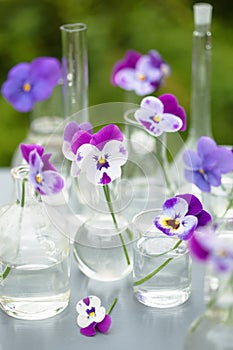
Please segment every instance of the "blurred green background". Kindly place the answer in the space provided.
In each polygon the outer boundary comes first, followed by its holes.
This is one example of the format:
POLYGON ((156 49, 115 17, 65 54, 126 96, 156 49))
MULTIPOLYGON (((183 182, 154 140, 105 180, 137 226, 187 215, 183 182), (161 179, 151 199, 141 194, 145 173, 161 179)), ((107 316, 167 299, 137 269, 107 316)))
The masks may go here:
MULTIPOLYGON (((164 87, 158 91, 158 95, 168 91, 176 95, 181 105, 185 107, 189 121, 192 47, 193 13, 192 7, 195 1, 187 0, 125 0, 119 1, 93 0, 0 0, 0 65, 1 69, 0 80, 1 85, 6 79, 8 71, 12 66, 20 62, 29 61, 39 56, 53 56, 61 59, 61 36, 59 28, 61 24, 81 22, 86 23, 88 28, 89 84, 89 104, 93 105, 106 102, 124 102, 124 92, 110 84, 110 76, 113 65, 124 56, 126 50, 134 49, 146 54, 150 49, 157 49, 172 69, 172 75, 166 79, 164 87)), ((211 92, 212 130, 217 143, 232 144, 233 99, 232 78, 233 67, 232 26, 233 2, 229 0, 209 0, 213 7, 212 41, 213 45, 212 54, 212 77, 211 92)), ((14 150, 23 139, 27 133, 30 115, 17 112, 0 95, 0 166, 9 166, 14 150)), ((186 138, 187 132, 181 135, 186 138)))

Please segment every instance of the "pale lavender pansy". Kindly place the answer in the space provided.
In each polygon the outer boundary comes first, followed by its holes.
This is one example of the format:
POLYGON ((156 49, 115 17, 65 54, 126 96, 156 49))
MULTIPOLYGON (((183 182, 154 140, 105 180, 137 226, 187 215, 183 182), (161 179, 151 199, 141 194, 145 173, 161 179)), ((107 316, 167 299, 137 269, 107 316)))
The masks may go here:
POLYGON ((27 112, 33 109, 35 103, 47 99, 51 94, 54 88, 58 83, 61 76, 60 65, 59 61, 55 58, 51 57, 38 57, 30 63, 20 63, 11 68, 8 74, 7 80, 2 84, 2 95, 15 109, 21 112, 27 112))
POLYGON ((126 57, 115 65, 112 72, 111 79, 112 84, 118 86, 127 91, 134 91, 137 95, 141 96, 146 95, 152 93, 158 89, 162 85, 164 77, 170 74, 170 68, 168 64, 166 64, 160 54, 155 50, 150 50, 147 55, 142 55, 135 51, 131 50, 126 53, 126 57))
POLYGON ((58 173, 56 169, 49 160, 52 154, 44 154, 44 149, 42 146, 33 144, 25 145, 27 144, 20 144, 20 150, 22 155, 25 160, 29 165, 29 170, 28 179, 39 193, 42 195, 53 195, 59 193, 63 189, 64 185, 64 180, 62 176, 58 173))
POLYGON ((197 145, 197 152, 190 150, 184 152, 183 158, 186 168, 184 172, 187 181, 195 184, 201 191, 206 192, 211 192, 211 186, 217 187, 221 185, 221 175, 233 171, 233 155, 231 150, 223 146, 218 146, 215 141, 211 137, 203 136, 199 138, 197 145))
POLYGON ((181 118, 173 114, 164 112, 164 103, 160 99, 153 96, 150 96, 143 98, 140 104, 140 109, 136 110, 135 115, 136 120, 145 128, 147 132, 156 137, 160 135, 165 132, 175 132, 181 129, 183 124, 181 118))
POLYGON ((190 238, 196 228, 198 223, 198 219, 193 215, 187 215, 188 211, 188 204, 186 200, 182 198, 178 197, 174 197, 168 199, 164 202, 161 215, 156 217, 154 221, 155 226, 164 233, 169 236, 176 236, 182 240, 186 240, 190 238))
POLYGON ((210 263, 217 271, 224 272, 231 272, 233 269, 233 245, 228 242, 216 234, 216 225, 208 226, 205 230, 201 229, 197 230, 191 238, 189 242, 189 247, 191 255, 198 260, 210 263))
POLYGON ((106 333, 111 325, 111 317, 106 314, 105 308, 101 304, 101 300, 96 296, 92 295, 84 298, 79 301, 76 306, 76 311, 78 312, 77 323, 80 328, 80 333, 87 336, 94 336, 97 330, 102 333, 106 333))

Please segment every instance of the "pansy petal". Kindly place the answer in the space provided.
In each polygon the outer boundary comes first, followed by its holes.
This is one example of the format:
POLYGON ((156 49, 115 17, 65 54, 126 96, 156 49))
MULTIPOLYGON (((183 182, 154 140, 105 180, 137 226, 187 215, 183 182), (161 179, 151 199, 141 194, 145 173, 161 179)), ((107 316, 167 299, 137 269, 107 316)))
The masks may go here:
POLYGON ((169 236, 173 236, 177 235, 178 231, 181 235, 183 232, 183 226, 179 224, 177 227, 174 227, 168 222, 173 220, 174 219, 166 215, 162 215, 160 216, 159 216, 154 219, 154 223, 155 227, 156 227, 165 234, 169 236))
POLYGON ((64 134, 63 134, 65 142, 66 141, 71 142, 72 138, 76 132, 80 130, 80 128, 78 124, 74 121, 70 121, 72 122, 69 122, 66 126, 64 130, 64 134))
POLYGON ((124 68, 116 73, 115 78, 115 84, 125 90, 129 91, 134 89, 135 81, 136 81, 135 70, 131 68, 124 68))
POLYGON ((88 297, 90 301, 90 305, 91 307, 95 307, 95 309, 98 309, 100 307, 101 303, 101 302, 100 298, 94 295, 92 295, 88 297))
POLYGON ((188 182, 193 183, 202 191, 205 192, 210 192, 211 188, 209 183, 206 181, 204 177, 200 172, 196 171, 192 171, 185 169, 184 172, 185 177, 188 182))
POLYGON ((81 146, 85 144, 89 144, 92 138, 92 135, 86 131, 84 130, 78 130, 73 136, 71 142, 71 149, 74 154, 76 154, 80 147, 81 146))
POLYGON ((221 185, 221 174, 219 174, 219 173, 215 171, 214 173, 214 171, 210 172, 210 171, 206 173, 208 181, 210 184, 211 185, 216 187, 221 185))
POLYGON ((161 129, 165 132, 175 132, 179 130, 182 126, 182 120, 179 118, 171 114, 165 113, 164 113, 161 118, 161 123, 160 121, 161 129))
POLYGON ((186 113, 183 107, 180 106, 179 107, 177 98, 174 95, 170 94, 164 94, 158 97, 160 99, 164 106, 164 113, 169 113, 175 115, 181 119, 183 123, 181 128, 180 131, 184 131, 186 128, 186 113))
POLYGON ((174 219, 179 218, 183 218, 187 212, 188 210, 188 203, 182 198, 177 197, 173 197, 166 200, 163 205, 163 213, 169 217, 174 219))
POLYGON ((8 102, 10 102, 17 111, 25 113, 30 111, 32 110, 34 106, 34 102, 32 99, 31 94, 26 93, 22 92, 18 92, 20 93, 15 93, 13 97, 12 95, 11 98, 8 98, 8 102))
POLYGON ((152 81, 148 80, 140 81, 142 80, 136 79, 134 85, 133 89, 137 96, 143 96, 151 94, 155 89, 155 87, 152 81))
POLYGON ((154 123, 152 119, 153 117, 152 111, 143 109, 138 109, 135 113, 135 118, 147 131, 147 132, 156 137, 161 135, 163 131, 160 126, 160 123, 154 123))
POLYGON ((211 166, 212 163, 216 162, 216 157, 213 157, 213 156, 217 150, 217 146, 214 140, 209 137, 205 136, 203 136, 199 138, 197 145, 197 150, 198 154, 203 161, 208 162, 208 166, 211 166))
POLYGON ((182 225, 184 229, 184 230, 181 235, 178 231, 177 235, 178 237, 183 240, 186 240, 190 238, 194 231, 197 226, 198 221, 196 217, 191 215, 187 215, 182 221, 182 225))
POLYGON ((53 154, 43 154, 41 157, 41 159, 43 163, 42 171, 50 170, 57 171, 57 170, 50 161, 50 159, 52 155, 53 154))
POLYGON ((195 195, 191 194, 180 194, 175 196, 178 197, 185 199, 188 204, 188 208, 187 215, 195 215, 195 216, 201 212, 203 208, 201 203, 200 201, 195 195))
POLYGON ((12 67, 8 73, 8 79, 11 80, 22 80, 20 81, 27 79, 29 76, 30 68, 30 64, 25 62, 21 62, 23 63, 19 63, 12 67))
POLYGON ((106 333, 109 329, 111 325, 112 321, 110 316, 107 314, 102 321, 96 324, 96 328, 98 331, 102 333, 106 333))
POLYGON ((155 115, 163 113, 164 109, 163 103, 157 98, 153 96, 148 96, 144 98, 143 98, 140 104, 141 108, 146 109, 150 109, 148 110, 152 111, 153 115, 155 115))
POLYGON ((198 227, 200 226, 204 226, 211 222, 212 218, 210 214, 207 211, 203 210, 198 214, 196 216, 198 220, 198 227))
POLYGON ((63 154, 65 157, 67 159, 72 161, 76 159, 76 154, 73 153, 71 149, 71 145, 70 142, 64 141, 62 146, 62 150, 63 154))
POLYGON ((80 175, 81 171, 80 167, 78 165, 74 160, 71 165, 71 169, 70 172, 72 177, 76 177, 80 175))
POLYGON ((117 62, 116 63, 113 68, 111 76, 111 82, 113 85, 117 85, 116 80, 115 78, 117 73, 121 70, 125 68, 132 68, 134 69, 138 60, 142 55, 138 52, 134 50, 128 50, 126 53, 125 57, 117 62))
POLYGON ((95 145, 98 149, 102 150, 107 142, 114 140, 121 141, 123 141, 123 135, 121 131, 117 125, 113 124, 108 124, 110 125, 107 125, 102 128, 96 133, 93 136, 90 143, 93 145, 95 145))
POLYGON ((42 79, 47 81, 49 85, 53 87, 58 84, 59 80, 61 77, 61 72, 60 63, 56 58, 52 57, 38 57, 32 61, 30 66, 31 74, 34 80, 42 79))
POLYGON ((194 257, 198 259, 203 261, 207 260, 209 255, 209 251, 202 246, 197 238, 195 232, 190 239, 189 242, 189 249, 191 253, 192 257, 194 257))
POLYGON ((187 150, 189 151, 185 151, 183 155, 183 160, 186 166, 190 168, 190 169, 197 170, 197 171, 202 168, 202 165, 201 160, 197 153, 191 150, 187 150))
POLYGON ((218 159, 217 166, 219 170, 222 174, 225 174, 230 172, 233 171, 233 155, 231 150, 223 146, 219 146, 218 149, 217 154, 218 152, 218 159))
POLYGON ((42 101, 48 98, 51 94, 53 90, 53 86, 49 84, 48 83, 46 80, 38 80, 33 86, 33 87, 30 93, 33 102, 37 102, 42 101))
POLYGON ((20 151, 23 157, 26 161, 28 164, 29 162, 29 157, 31 151, 36 150, 39 155, 39 156, 43 156, 42 155, 44 151, 44 147, 40 145, 34 144, 20 144, 20 151))
POLYGON ((43 175, 43 179, 42 184, 38 185, 38 188, 37 188, 40 193, 44 195, 52 195, 58 193, 63 189, 64 185, 64 181, 63 177, 56 172, 55 171, 47 170, 49 171, 44 171, 42 175, 43 175))
POLYGON ((95 306, 96 310, 96 315, 94 317, 94 321, 98 323, 102 321, 103 321, 104 318, 106 314, 106 311, 104 307, 103 306, 99 307, 100 306, 95 306))
POLYGON ((87 327, 93 323, 96 323, 92 321, 94 320, 93 319, 88 317, 86 313, 84 314, 79 314, 77 318, 77 322, 78 326, 82 328, 86 328, 87 327))
POLYGON ((95 322, 92 322, 90 325, 84 328, 81 328, 80 331, 81 334, 87 336, 95 336, 96 332, 95 330, 96 324, 95 322))

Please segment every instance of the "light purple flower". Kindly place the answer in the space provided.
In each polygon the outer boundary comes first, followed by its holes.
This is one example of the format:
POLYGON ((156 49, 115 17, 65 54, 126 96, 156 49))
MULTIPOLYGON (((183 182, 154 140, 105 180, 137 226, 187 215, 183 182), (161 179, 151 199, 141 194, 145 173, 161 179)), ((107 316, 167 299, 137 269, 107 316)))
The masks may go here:
POLYGON ((164 77, 170 74, 170 68, 164 61, 160 55, 156 50, 150 50, 147 55, 142 55, 135 51, 131 50, 126 53, 126 57, 115 65, 111 77, 111 81, 113 85, 118 86, 125 90, 130 91, 134 91, 137 95, 141 96, 146 95, 152 93, 158 89, 162 85, 164 77))
POLYGON ((44 154, 44 147, 37 145, 30 144, 32 145, 20 144, 20 150, 23 157, 30 166, 29 171, 28 178, 38 192, 42 195, 51 195, 59 193, 63 189, 64 185, 64 181, 63 177, 59 175, 55 168, 49 160, 52 154, 44 154))
POLYGON ((181 129, 178 131, 182 131, 182 132, 186 130, 186 113, 183 107, 178 104, 178 100, 177 99, 174 95, 166 93, 167 94, 165 94, 158 96, 159 100, 163 103, 164 107, 164 113, 167 113, 172 114, 178 117, 182 120, 182 124, 183 122, 181 129))
POLYGON ((222 272, 231 272, 233 269, 233 246, 228 244, 230 243, 220 237, 216 233, 216 226, 209 226, 205 229, 201 229, 197 230, 191 238, 189 242, 189 246, 191 254, 196 259, 204 262, 208 262, 213 265, 216 270, 222 272))
POLYGON ((79 301, 76 306, 76 311, 78 312, 77 323, 80 328, 80 333, 87 336, 94 336, 97 330, 102 333, 106 333, 111 325, 111 318, 106 312, 105 308, 101 304, 101 300, 97 297, 92 295, 84 298, 79 301))
POLYGON ((47 99, 51 94, 55 85, 57 85, 60 78, 60 64, 58 60, 52 57, 38 57, 30 63, 20 63, 16 65, 9 71, 7 79, 2 86, 2 94, 7 101, 17 110, 21 112, 27 112, 33 109, 35 103, 47 99))
POLYGON ((221 185, 221 176, 232 171, 233 169, 233 156, 232 151, 223 146, 218 146, 213 139, 206 136, 203 136, 199 138, 197 145, 197 152, 189 150, 184 153, 183 158, 186 168, 184 173, 187 181, 195 184, 201 191, 206 192, 211 192, 211 185, 216 187, 221 185))
POLYGON ((176 235, 179 239, 186 240, 190 238, 196 228, 198 223, 198 219, 193 215, 187 215, 188 211, 188 204, 185 199, 177 197, 172 197, 174 198, 170 198, 164 202, 161 215, 156 217, 154 221, 155 226, 164 233, 169 236, 173 236, 176 235))
POLYGON ((135 117, 138 122, 147 130, 147 132, 156 137, 160 135, 165 132, 176 132, 182 128, 183 123, 180 117, 170 113, 165 113, 165 107, 166 103, 161 101, 160 99, 153 96, 150 96, 143 98, 140 104, 140 108, 135 113, 135 117))

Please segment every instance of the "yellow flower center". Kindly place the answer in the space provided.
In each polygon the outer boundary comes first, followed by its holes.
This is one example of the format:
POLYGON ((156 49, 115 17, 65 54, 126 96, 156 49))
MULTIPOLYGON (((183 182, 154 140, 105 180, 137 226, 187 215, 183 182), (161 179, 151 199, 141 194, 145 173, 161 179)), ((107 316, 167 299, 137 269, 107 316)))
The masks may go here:
POLYGON ((203 169, 201 167, 199 170, 199 173, 203 175, 205 173, 203 169))
POLYGON ((167 218, 163 220, 163 225, 166 227, 170 227, 175 230, 177 230, 180 226, 180 221, 175 219, 173 219, 167 218))
POLYGON ((26 83, 23 85, 23 89, 25 92, 29 92, 31 89, 31 84, 30 83, 26 83))
POLYGON ((106 162, 105 158, 101 156, 102 157, 100 157, 98 162, 100 163, 98 164, 104 164, 106 162))
POLYGON ((95 312, 93 311, 92 312, 91 311, 89 315, 91 316, 89 317, 94 317, 95 316, 95 312))
POLYGON ((35 180, 36 178, 36 182, 39 184, 41 184, 42 180, 42 178, 41 174, 37 174, 35 180))
POLYGON ((146 77, 143 73, 139 73, 141 74, 138 74, 138 78, 140 81, 144 81, 146 78, 146 77))
POLYGON ((157 115, 153 117, 153 119, 156 123, 160 122, 160 117, 157 115))

